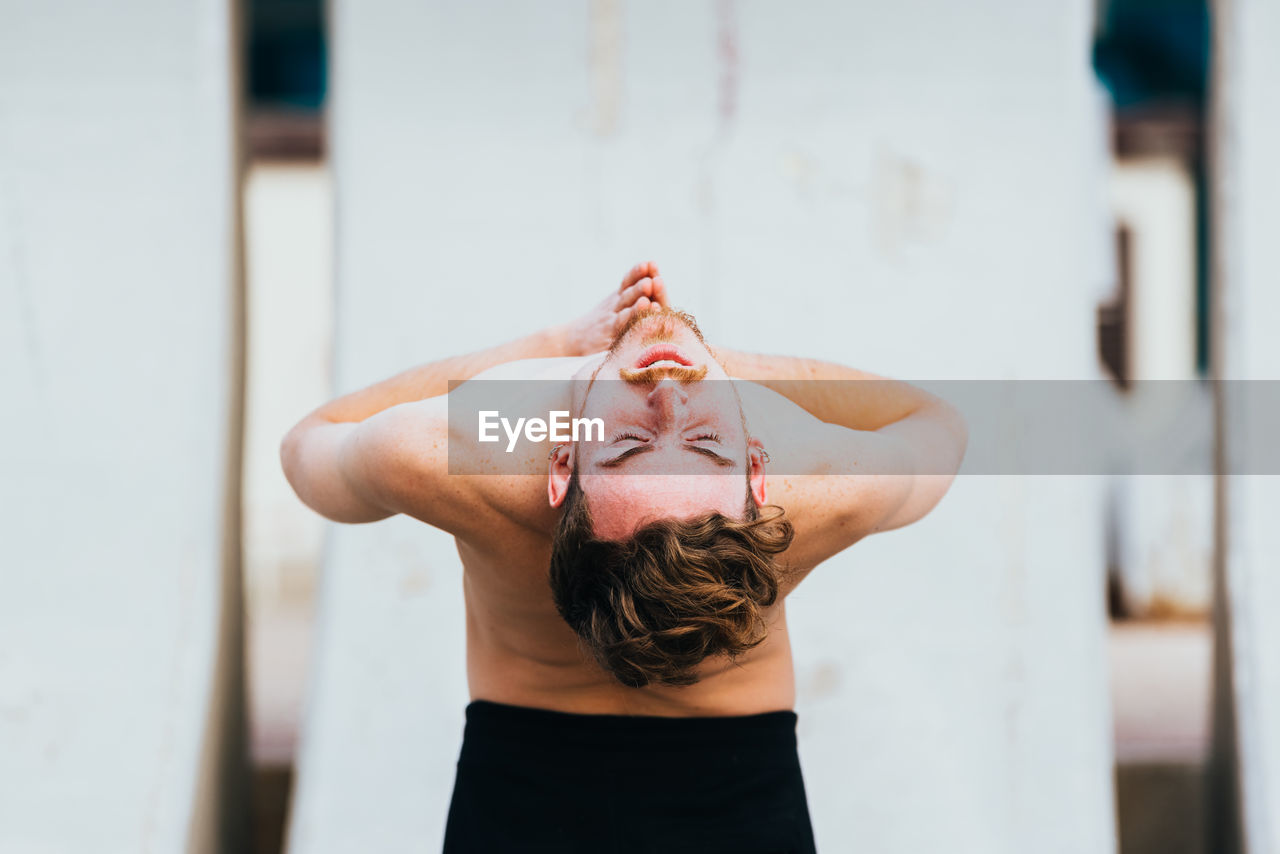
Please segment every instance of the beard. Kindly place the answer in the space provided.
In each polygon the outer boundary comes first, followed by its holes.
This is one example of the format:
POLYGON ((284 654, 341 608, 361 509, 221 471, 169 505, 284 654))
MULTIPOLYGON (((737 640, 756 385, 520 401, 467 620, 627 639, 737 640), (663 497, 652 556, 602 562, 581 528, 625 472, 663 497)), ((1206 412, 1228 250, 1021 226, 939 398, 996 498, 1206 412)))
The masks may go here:
POLYGON ((643 312, 633 313, 626 323, 615 335, 608 351, 612 356, 632 334, 642 334, 641 344, 648 344, 674 340, 680 328, 685 328, 692 332, 700 342, 705 344, 705 340, 692 315, 686 312, 661 307, 643 312))

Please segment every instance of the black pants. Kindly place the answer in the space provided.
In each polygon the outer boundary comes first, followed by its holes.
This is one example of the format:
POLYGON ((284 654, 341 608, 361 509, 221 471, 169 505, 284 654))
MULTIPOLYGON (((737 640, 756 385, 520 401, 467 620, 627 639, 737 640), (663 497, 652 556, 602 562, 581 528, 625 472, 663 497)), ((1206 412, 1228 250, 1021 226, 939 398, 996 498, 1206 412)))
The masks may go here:
POLYGON ((796 713, 784 711, 734 717, 684 718, 572 714, 477 701, 467 706, 465 731, 445 835, 444 854, 633 854, 728 854, 812 854, 815 850, 795 738, 796 713))

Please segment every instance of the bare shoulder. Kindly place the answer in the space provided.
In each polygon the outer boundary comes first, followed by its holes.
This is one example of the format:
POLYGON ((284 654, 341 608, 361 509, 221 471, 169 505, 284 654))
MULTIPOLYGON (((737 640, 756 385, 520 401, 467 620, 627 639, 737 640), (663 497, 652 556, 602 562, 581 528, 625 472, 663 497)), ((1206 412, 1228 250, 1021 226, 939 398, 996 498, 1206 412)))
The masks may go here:
POLYGON ((547 492, 548 444, 517 437, 520 418, 548 420, 554 413, 571 411, 575 381, 587 377, 603 357, 603 353, 586 356, 521 360, 501 365, 479 374, 451 392, 448 434, 449 470, 447 477, 479 498, 487 512, 476 516, 473 521, 487 520, 475 530, 459 531, 458 536, 480 549, 493 542, 494 516, 501 527, 518 533, 549 537, 559 516, 550 505, 547 492), (488 413, 488 440, 481 441, 480 413, 488 413))
POLYGON ((899 441, 876 432, 859 431, 823 422, 781 394, 751 381, 736 380, 751 435, 761 441, 769 455, 767 467, 767 501, 783 508, 795 530, 795 540, 782 558, 795 581, 825 560, 881 529, 905 500, 911 488, 910 466, 899 441))
POLYGON ((522 412, 567 409, 572 379, 592 357, 520 360, 491 368, 455 388, 447 395, 395 405, 367 420, 365 429, 366 457, 377 470, 369 475, 380 484, 380 499, 385 506, 453 534, 461 540, 479 546, 505 531, 546 529, 549 534, 556 518, 546 496, 547 463, 544 449, 525 443, 508 452, 505 442, 478 444, 475 425, 464 413, 487 399, 486 381, 496 381, 496 405, 522 412))

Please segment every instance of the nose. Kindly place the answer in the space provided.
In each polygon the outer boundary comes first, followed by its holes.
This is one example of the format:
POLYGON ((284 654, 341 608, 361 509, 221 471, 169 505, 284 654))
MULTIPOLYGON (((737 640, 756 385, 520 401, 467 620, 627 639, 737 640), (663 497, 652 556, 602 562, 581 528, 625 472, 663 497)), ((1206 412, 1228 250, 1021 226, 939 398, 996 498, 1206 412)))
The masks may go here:
POLYGON ((689 396, 685 388, 673 378, 665 378, 658 381, 648 395, 648 402, 650 406, 655 408, 663 422, 668 422, 674 419, 681 409, 688 405, 689 396))

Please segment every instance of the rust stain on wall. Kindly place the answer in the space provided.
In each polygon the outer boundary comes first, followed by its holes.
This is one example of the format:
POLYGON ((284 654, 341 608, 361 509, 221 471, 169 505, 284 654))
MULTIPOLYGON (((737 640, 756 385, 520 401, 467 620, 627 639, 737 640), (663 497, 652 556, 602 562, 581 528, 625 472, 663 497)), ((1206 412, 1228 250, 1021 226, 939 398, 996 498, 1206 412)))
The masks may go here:
POLYGON ((935 244, 944 239, 951 223, 955 207, 955 191, 952 181, 945 175, 908 156, 882 150, 876 156, 872 172, 872 182, 874 242, 884 256, 894 257, 907 246, 935 244))
POLYGON ((598 136, 611 136, 619 127, 622 96, 622 59, 623 41, 621 0, 589 0, 589 45, 588 66, 591 92, 590 123, 592 129, 598 136))
POLYGON ((718 111, 719 123, 722 130, 731 124, 736 115, 738 102, 740 60, 737 9, 736 0, 717 0, 716 12, 719 67, 718 102, 718 111))

